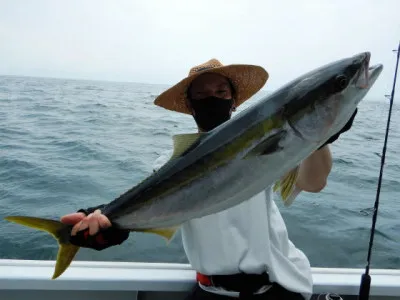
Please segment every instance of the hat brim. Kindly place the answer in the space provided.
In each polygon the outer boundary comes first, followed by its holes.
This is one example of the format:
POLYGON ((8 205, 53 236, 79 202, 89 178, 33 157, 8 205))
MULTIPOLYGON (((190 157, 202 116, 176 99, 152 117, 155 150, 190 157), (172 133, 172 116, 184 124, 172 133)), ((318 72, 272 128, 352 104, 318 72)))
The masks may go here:
POLYGON ((203 70, 185 78, 175 85, 163 92, 155 99, 154 104, 169 110, 187 114, 191 114, 186 104, 186 92, 192 81, 199 76, 205 73, 214 73, 222 75, 228 78, 231 82, 235 90, 235 103, 237 107, 250 98, 262 88, 268 80, 269 76, 268 72, 260 66, 239 64, 233 64, 225 66, 203 70))

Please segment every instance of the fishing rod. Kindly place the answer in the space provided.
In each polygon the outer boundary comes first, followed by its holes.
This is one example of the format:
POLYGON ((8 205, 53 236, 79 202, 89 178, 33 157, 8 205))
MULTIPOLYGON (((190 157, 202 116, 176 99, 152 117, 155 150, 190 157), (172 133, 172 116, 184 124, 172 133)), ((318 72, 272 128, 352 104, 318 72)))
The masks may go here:
POLYGON ((384 144, 381 157, 381 164, 378 184, 373 216, 372 221, 371 233, 370 238, 368 252, 366 269, 364 274, 362 275, 361 280, 358 299, 361 300, 369 300, 370 291, 371 277, 369 273, 372 249, 378 210, 381 185, 382 179, 383 169, 385 161, 386 152, 388 135, 393 103, 397 78, 397 73, 400 57, 400 41, 397 50, 393 50, 393 52, 397 52, 397 59, 394 76, 392 92, 390 98, 390 104, 387 122, 384 144))

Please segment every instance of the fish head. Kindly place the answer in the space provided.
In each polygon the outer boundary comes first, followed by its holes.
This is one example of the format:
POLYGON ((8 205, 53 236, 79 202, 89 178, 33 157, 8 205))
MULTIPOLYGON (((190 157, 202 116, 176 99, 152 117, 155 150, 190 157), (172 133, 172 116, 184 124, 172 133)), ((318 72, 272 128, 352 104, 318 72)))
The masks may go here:
POLYGON ((326 65, 306 74, 296 81, 288 91, 287 96, 288 98, 283 109, 283 113, 289 125, 298 136, 316 145, 321 145, 328 139, 342 129, 353 115, 357 106, 374 84, 384 67, 380 64, 370 67, 370 52, 365 52, 326 65))

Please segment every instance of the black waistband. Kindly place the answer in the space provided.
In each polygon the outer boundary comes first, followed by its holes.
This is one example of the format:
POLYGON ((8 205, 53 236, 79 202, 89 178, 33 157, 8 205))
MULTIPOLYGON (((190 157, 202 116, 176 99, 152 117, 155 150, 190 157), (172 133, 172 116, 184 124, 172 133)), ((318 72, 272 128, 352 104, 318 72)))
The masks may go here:
POLYGON ((262 286, 269 285, 273 285, 270 281, 267 273, 259 274, 252 274, 238 273, 240 274, 226 275, 214 275, 210 277, 214 286, 221 287, 228 290, 240 292, 248 292, 253 293, 260 289, 262 286))

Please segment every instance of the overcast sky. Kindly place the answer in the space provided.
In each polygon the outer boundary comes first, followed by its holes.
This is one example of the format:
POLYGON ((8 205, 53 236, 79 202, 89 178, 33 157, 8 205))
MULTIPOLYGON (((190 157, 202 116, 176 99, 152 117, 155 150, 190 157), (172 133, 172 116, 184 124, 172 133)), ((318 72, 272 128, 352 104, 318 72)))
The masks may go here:
POLYGON ((372 51, 372 63, 384 63, 385 70, 372 93, 379 95, 390 92, 396 55, 391 50, 396 48, 400 38, 400 0, 282 0, 278 1, 224 0, 199 1, 181 0, 125 0, 92 1, 86 0, 55 1, 51 0, 0 0, 0 74, 74 78, 173 84, 187 74, 190 67, 216 57, 224 64, 239 63, 261 64, 271 75, 264 89, 273 90, 299 75, 328 62, 364 51, 372 51))

